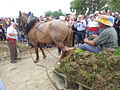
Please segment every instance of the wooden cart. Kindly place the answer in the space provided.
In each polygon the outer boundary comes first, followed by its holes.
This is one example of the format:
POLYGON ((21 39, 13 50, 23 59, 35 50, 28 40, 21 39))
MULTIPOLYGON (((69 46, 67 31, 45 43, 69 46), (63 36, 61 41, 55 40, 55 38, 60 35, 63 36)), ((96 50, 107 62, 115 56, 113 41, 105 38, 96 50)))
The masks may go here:
POLYGON ((80 83, 76 82, 72 82, 68 81, 66 76, 61 73, 60 73, 55 70, 54 69, 53 74, 54 81, 56 85, 59 89, 60 90, 93 90, 91 88, 84 85, 80 83))

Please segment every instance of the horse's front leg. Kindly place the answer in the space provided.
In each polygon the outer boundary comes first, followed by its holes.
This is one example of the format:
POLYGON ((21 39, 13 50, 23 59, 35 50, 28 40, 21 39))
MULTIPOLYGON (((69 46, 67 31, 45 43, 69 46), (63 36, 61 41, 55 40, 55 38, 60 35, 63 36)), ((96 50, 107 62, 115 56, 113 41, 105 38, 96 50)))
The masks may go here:
POLYGON ((39 60, 39 56, 38 49, 38 45, 34 45, 35 52, 36 54, 36 58, 34 62, 35 63, 37 63, 39 60))
POLYGON ((41 48, 39 49, 41 50, 44 60, 46 58, 46 54, 45 54, 43 49, 41 48))

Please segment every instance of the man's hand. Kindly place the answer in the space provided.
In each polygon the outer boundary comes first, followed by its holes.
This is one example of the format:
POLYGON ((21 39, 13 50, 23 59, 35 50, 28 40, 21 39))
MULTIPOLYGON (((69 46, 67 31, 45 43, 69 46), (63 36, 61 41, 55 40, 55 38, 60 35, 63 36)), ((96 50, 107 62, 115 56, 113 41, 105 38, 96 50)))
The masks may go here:
POLYGON ((95 42, 90 40, 87 39, 89 38, 85 38, 84 41, 86 43, 93 46, 94 44, 95 46, 95 42))
POLYGON ((89 41, 88 38, 85 38, 84 41, 85 42, 87 43, 89 41))

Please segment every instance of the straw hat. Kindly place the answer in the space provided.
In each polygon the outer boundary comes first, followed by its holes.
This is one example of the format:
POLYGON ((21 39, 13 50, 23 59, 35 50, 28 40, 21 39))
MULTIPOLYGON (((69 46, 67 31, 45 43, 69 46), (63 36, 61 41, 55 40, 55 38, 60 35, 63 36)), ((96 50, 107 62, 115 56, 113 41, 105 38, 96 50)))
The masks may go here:
POLYGON ((105 25, 109 26, 113 26, 114 25, 110 22, 109 18, 110 17, 106 15, 102 15, 96 20, 94 20, 105 25))

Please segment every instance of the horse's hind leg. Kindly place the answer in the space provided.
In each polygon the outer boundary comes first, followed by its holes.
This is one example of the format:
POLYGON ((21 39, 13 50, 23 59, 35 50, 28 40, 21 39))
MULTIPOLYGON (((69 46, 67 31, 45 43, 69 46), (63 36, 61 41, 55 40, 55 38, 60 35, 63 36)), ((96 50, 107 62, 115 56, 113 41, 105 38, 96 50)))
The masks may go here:
POLYGON ((38 49, 38 45, 34 45, 35 52, 36 54, 36 58, 34 62, 35 63, 37 63, 39 60, 39 56, 38 49))
POLYGON ((59 62, 60 61, 61 62, 66 55, 67 51, 65 49, 65 44, 64 46, 63 42, 57 42, 56 45, 62 50, 62 54, 61 54, 59 62))
POLYGON ((46 54, 45 54, 43 49, 41 48, 39 49, 41 50, 44 60, 46 58, 46 54))

